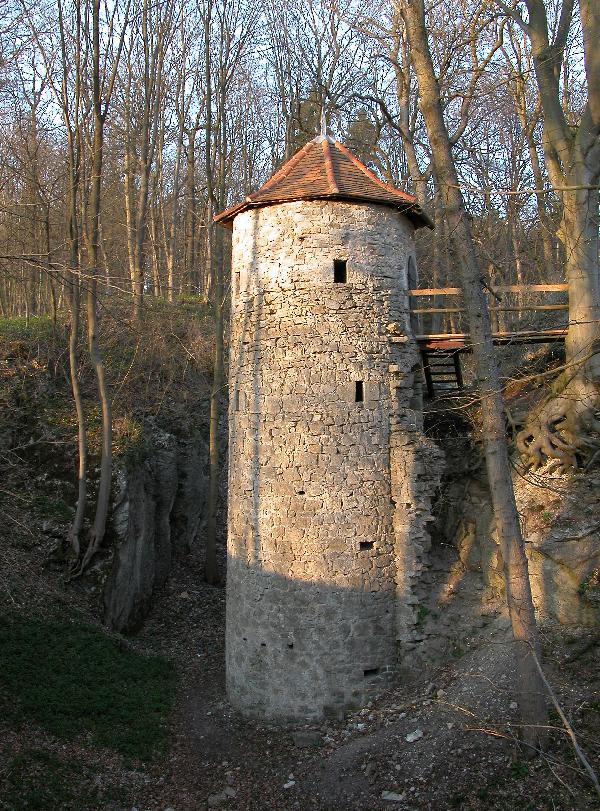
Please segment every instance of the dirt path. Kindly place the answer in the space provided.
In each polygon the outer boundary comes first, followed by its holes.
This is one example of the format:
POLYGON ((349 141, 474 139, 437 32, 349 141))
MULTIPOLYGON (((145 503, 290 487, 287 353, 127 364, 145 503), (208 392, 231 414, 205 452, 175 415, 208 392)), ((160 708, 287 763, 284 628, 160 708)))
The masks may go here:
MULTIPOLYGON (((133 645, 173 656, 182 675, 177 708, 173 719, 171 751, 167 759, 151 769, 134 807, 141 811, 194 811, 214 807, 230 811, 345 810, 488 809, 564 810, 597 807, 562 735, 557 734, 550 755, 527 760, 514 745, 517 711, 512 695, 505 621, 501 618, 488 628, 486 644, 435 670, 427 670, 347 720, 308 727, 278 728, 242 718, 227 704, 224 682, 224 589, 202 586, 199 566, 192 561, 180 567, 158 602, 143 632, 133 645)), ((584 656, 570 662, 572 648, 548 633, 545 639, 550 672, 571 714, 579 707, 578 722, 587 750, 598 745, 597 725, 600 715, 592 709, 598 690, 598 648, 592 645, 584 656)), ((580 633, 574 646, 585 647, 585 640, 580 633)))

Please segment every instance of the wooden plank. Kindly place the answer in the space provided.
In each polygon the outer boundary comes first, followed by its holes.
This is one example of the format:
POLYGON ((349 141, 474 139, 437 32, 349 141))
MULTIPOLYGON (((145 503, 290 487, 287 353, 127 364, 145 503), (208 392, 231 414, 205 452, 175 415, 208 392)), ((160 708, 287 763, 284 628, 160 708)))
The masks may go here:
MULTIPOLYGON (((564 310, 568 310, 570 306, 566 303, 562 304, 548 305, 524 305, 520 307, 510 307, 490 306, 489 311, 502 312, 543 311, 564 310)), ((419 308, 411 309, 411 313, 419 314, 452 313, 462 313, 466 312, 464 308, 419 308)))
POLYGON ((525 305, 521 307, 507 307, 493 306, 489 307, 489 311, 504 312, 538 311, 569 310, 569 304, 565 303, 566 304, 546 305, 525 305))
MULTIPOLYGON (((541 330, 535 330, 512 332, 496 332, 492 334, 492 338, 512 338, 538 336, 542 337, 545 336, 562 336, 566 334, 567 328, 559 328, 561 329, 541 330)), ((428 340, 439 341, 462 341, 471 339, 469 333, 441 333, 437 334, 420 334, 415 336, 417 340, 430 341, 428 340)))
POLYGON ((417 314, 450 313, 461 313, 466 311, 462 308, 421 308, 413 309, 411 308, 410 312, 417 314))
MULTIPOLYGON (((472 346, 469 334, 458 334, 420 335, 416 337, 422 352, 427 351, 433 358, 436 353, 446 352, 450 350, 457 352, 472 352, 472 346)), ((493 333, 492 340, 495 345, 516 345, 561 342, 565 339, 568 329, 558 329, 535 332, 493 333)))
POLYGON ((523 292, 568 292, 568 286, 565 282, 560 284, 507 285, 501 285, 491 288, 496 292, 500 293, 505 292, 512 292, 516 293, 523 292))
MULTIPOLYGON (((495 293, 544 292, 568 292, 568 286, 565 282, 560 284, 543 284, 521 285, 501 285, 491 288, 495 293)), ((407 292, 410 297, 458 295, 462 294, 462 289, 457 287, 450 287, 448 288, 434 288, 412 289, 407 292)))
POLYGON ((432 288, 430 289, 412 289, 407 292, 410 297, 437 295, 457 295, 462 294, 462 288, 432 288))

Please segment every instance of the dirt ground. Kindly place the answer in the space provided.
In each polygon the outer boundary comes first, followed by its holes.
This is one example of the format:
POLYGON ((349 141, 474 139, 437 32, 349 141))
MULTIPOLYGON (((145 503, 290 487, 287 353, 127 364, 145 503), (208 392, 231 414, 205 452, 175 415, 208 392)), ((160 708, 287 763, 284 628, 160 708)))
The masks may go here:
MULTIPOLYGON (((224 687, 224 627, 225 589, 202 585, 200 561, 189 560, 186 566, 180 565, 134 645, 174 657, 181 674, 181 686, 172 726, 172 745, 168 759, 151 768, 132 806, 141 811, 172 809, 186 811, 215 807, 240 811, 259 809, 326 809, 330 810, 425 809, 600 809, 554 713, 547 753, 529 758, 516 743, 518 709, 513 696, 506 620, 501 615, 490 627, 485 641, 442 667, 421 671, 351 718, 315 726, 280 728, 242 718, 228 705, 224 687)), ((545 663, 551 680, 590 757, 597 762, 600 740, 600 706, 598 702, 600 651, 597 634, 543 629, 545 663)))
MULTIPOLYGON (((98 748, 85 735, 73 740, 56 739, 33 725, 12 729, 0 721, 0 786, 8 763, 29 746, 76 772, 81 785, 91 790, 62 805, 19 803, 18 792, 0 804, 3 811, 20 811, 25 808, 130 811, 192 811, 221 807, 222 811, 357 810, 529 809, 534 811, 600 808, 556 716, 551 714, 552 733, 546 754, 528 758, 515 742, 518 710, 513 696, 506 621, 500 614, 487 626, 483 636, 439 667, 421 668, 367 708, 345 720, 307 727, 274 727, 241 717, 227 703, 224 676, 225 587, 208 587, 202 581, 202 560, 193 555, 178 563, 140 635, 122 643, 147 653, 159 653, 174 661, 180 682, 171 721, 168 752, 152 763, 131 765, 112 752, 98 748)), ((547 673, 592 762, 597 768, 600 749, 600 650, 598 633, 545 628, 542 635, 547 673)), ((48 539, 25 554, 17 547, 3 545, 4 569, 19 586, 8 593, 14 609, 27 610, 59 605, 87 622, 95 622, 99 591, 92 578, 65 587, 60 567, 46 564, 53 541, 48 539)), ((59 779, 69 780, 70 771, 59 772, 59 779)))

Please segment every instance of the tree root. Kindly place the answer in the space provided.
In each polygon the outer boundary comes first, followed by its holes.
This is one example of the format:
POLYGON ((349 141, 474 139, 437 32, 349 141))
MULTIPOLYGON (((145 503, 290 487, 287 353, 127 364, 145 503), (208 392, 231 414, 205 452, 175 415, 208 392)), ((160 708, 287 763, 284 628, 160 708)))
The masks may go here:
POLYGON ((529 417, 524 427, 516 436, 516 446, 527 467, 536 470, 552 459, 549 471, 558 469, 561 473, 571 468, 589 467, 600 449, 600 421, 598 412, 600 408, 600 391, 590 383, 573 380, 561 393, 545 402, 542 407, 529 417))
POLYGON ((98 536, 94 533, 92 528, 89 535, 88 544, 83 555, 80 554, 75 560, 71 568, 71 572, 68 578, 68 582, 75 580, 82 576, 89 566, 101 545, 101 542, 98 536))

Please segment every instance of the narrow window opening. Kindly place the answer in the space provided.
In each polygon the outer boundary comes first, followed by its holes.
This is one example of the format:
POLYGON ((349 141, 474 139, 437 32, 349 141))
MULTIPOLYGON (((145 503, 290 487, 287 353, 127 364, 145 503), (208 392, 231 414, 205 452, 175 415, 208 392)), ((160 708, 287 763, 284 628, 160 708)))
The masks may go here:
POLYGON ((341 259, 334 259, 334 283, 347 283, 347 260, 341 259))
POLYGON ((355 402, 364 402, 364 381, 356 381, 355 388, 355 402))
POLYGON ((305 495, 305 491, 303 490, 299 490, 297 494, 302 496, 305 495))
POLYGON ((261 643, 260 644, 261 647, 266 647, 266 643, 263 642, 261 643))
POLYGON ((374 542, 372 541, 360 541, 359 543, 359 547, 361 551, 369 550, 373 548, 374 546, 374 542))
POLYGON ((364 671, 364 677, 367 678, 374 676, 379 674, 381 668, 377 667, 376 668, 366 669, 364 671))

